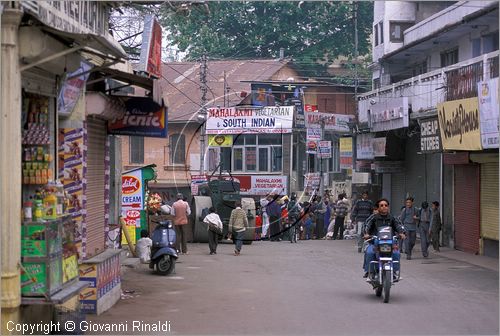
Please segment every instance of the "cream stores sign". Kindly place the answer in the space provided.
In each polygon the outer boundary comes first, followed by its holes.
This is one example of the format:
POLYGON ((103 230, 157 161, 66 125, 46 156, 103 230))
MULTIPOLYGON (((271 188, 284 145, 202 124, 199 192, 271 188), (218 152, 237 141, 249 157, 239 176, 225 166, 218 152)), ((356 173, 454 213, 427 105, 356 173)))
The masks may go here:
POLYGON ((482 150, 481 144, 480 123, 478 104, 478 97, 474 98, 464 99, 442 103, 437 105, 439 126, 443 149, 446 150, 482 150))
POLYGON ((206 124, 206 134, 224 134, 255 133, 292 133, 294 106, 279 106, 277 107, 247 108, 237 108, 233 107, 227 108, 210 108, 208 111, 208 118, 206 124))

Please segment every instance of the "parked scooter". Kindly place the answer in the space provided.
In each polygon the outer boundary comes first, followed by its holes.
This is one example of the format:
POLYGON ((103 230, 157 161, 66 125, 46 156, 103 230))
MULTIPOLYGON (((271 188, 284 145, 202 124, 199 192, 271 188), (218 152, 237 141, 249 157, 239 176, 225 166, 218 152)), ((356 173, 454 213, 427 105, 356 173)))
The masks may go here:
POLYGON ((160 221, 155 228, 152 233, 151 260, 149 266, 151 269, 156 268, 156 272, 161 275, 167 275, 175 271, 175 265, 178 255, 175 248, 176 238, 176 234, 171 220, 167 220, 165 221, 160 221))
POLYGON ((367 281, 372 285, 377 297, 379 297, 383 294, 383 300, 385 304, 389 302, 391 286, 400 280, 400 272, 394 272, 394 264, 400 262, 393 259, 393 251, 398 250, 398 241, 397 236, 393 236, 392 228, 388 227, 382 227, 379 231, 377 235, 367 240, 367 242, 373 241, 377 258, 377 260, 370 262, 369 268, 369 272, 367 281))

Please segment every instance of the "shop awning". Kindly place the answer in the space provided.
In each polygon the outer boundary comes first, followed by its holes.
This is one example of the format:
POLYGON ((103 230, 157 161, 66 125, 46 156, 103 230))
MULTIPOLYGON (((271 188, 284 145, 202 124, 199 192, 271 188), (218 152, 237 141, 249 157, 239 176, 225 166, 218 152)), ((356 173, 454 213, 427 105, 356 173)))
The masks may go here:
POLYGON ((144 89, 149 91, 153 91, 153 79, 146 77, 138 75, 107 67, 100 67, 90 71, 101 74, 97 78, 93 80, 88 82, 87 84, 93 84, 100 81, 110 78, 130 85, 138 86, 144 89))
POLYGON ((91 115, 100 117, 101 119, 108 120, 123 118, 126 112, 125 105, 119 98, 105 95, 105 94, 98 92, 87 92, 85 98, 86 96, 86 117, 91 115))

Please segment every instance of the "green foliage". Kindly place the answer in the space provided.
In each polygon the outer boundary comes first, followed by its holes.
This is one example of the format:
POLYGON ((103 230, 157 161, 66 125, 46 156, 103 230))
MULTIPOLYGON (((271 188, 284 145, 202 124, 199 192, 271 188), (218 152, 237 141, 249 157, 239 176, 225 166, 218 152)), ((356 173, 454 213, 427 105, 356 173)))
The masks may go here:
MULTIPOLYGON (((181 51, 186 51, 188 60, 198 60, 204 52, 211 58, 275 58, 279 56, 280 48, 284 48, 286 57, 292 57, 299 67, 309 67, 328 64, 340 54, 351 58, 354 54, 354 3, 331 1, 303 1, 299 2, 267 1, 209 1, 201 5, 179 6, 164 6, 160 12, 160 20, 172 43, 178 46, 181 51)), ((372 29, 373 13, 373 2, 357 2, 358 10, 358 28, 359 44, 358 48, 360 56, 369 52, 369 37, 372 29)))

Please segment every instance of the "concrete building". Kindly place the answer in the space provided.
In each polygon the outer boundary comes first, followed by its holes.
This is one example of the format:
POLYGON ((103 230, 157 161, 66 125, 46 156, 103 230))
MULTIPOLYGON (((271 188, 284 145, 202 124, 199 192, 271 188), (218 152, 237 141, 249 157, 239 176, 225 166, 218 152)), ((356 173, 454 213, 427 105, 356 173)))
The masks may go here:
POLYGON ((470 253, 498 256, 498 127, 490 131, 488 125, 498 119, 498 98, 490 95, 498 89, 498 1, 423 2, 388 1, 375 3, 373 29, 373 90, 358 96, 359 127, 357 156, 362 162, 371 164, 382 188, 382 195, 391 201, 391 212, 399 214, 406 196, 413 196, 418 207, 422 201, 440 201, 444 227, 442 243, 470 253), (469 126, 454 119, 462 111, 474 121, 469 126), (461 141, 464 134, 470 135, 471 142, 461 141), (458 143, 454 143, 455 132, 460 133, 458 143), (480 91, 478 87, 491 88, 480 91), (486 105, 496 100, 496 104, 486 105))

